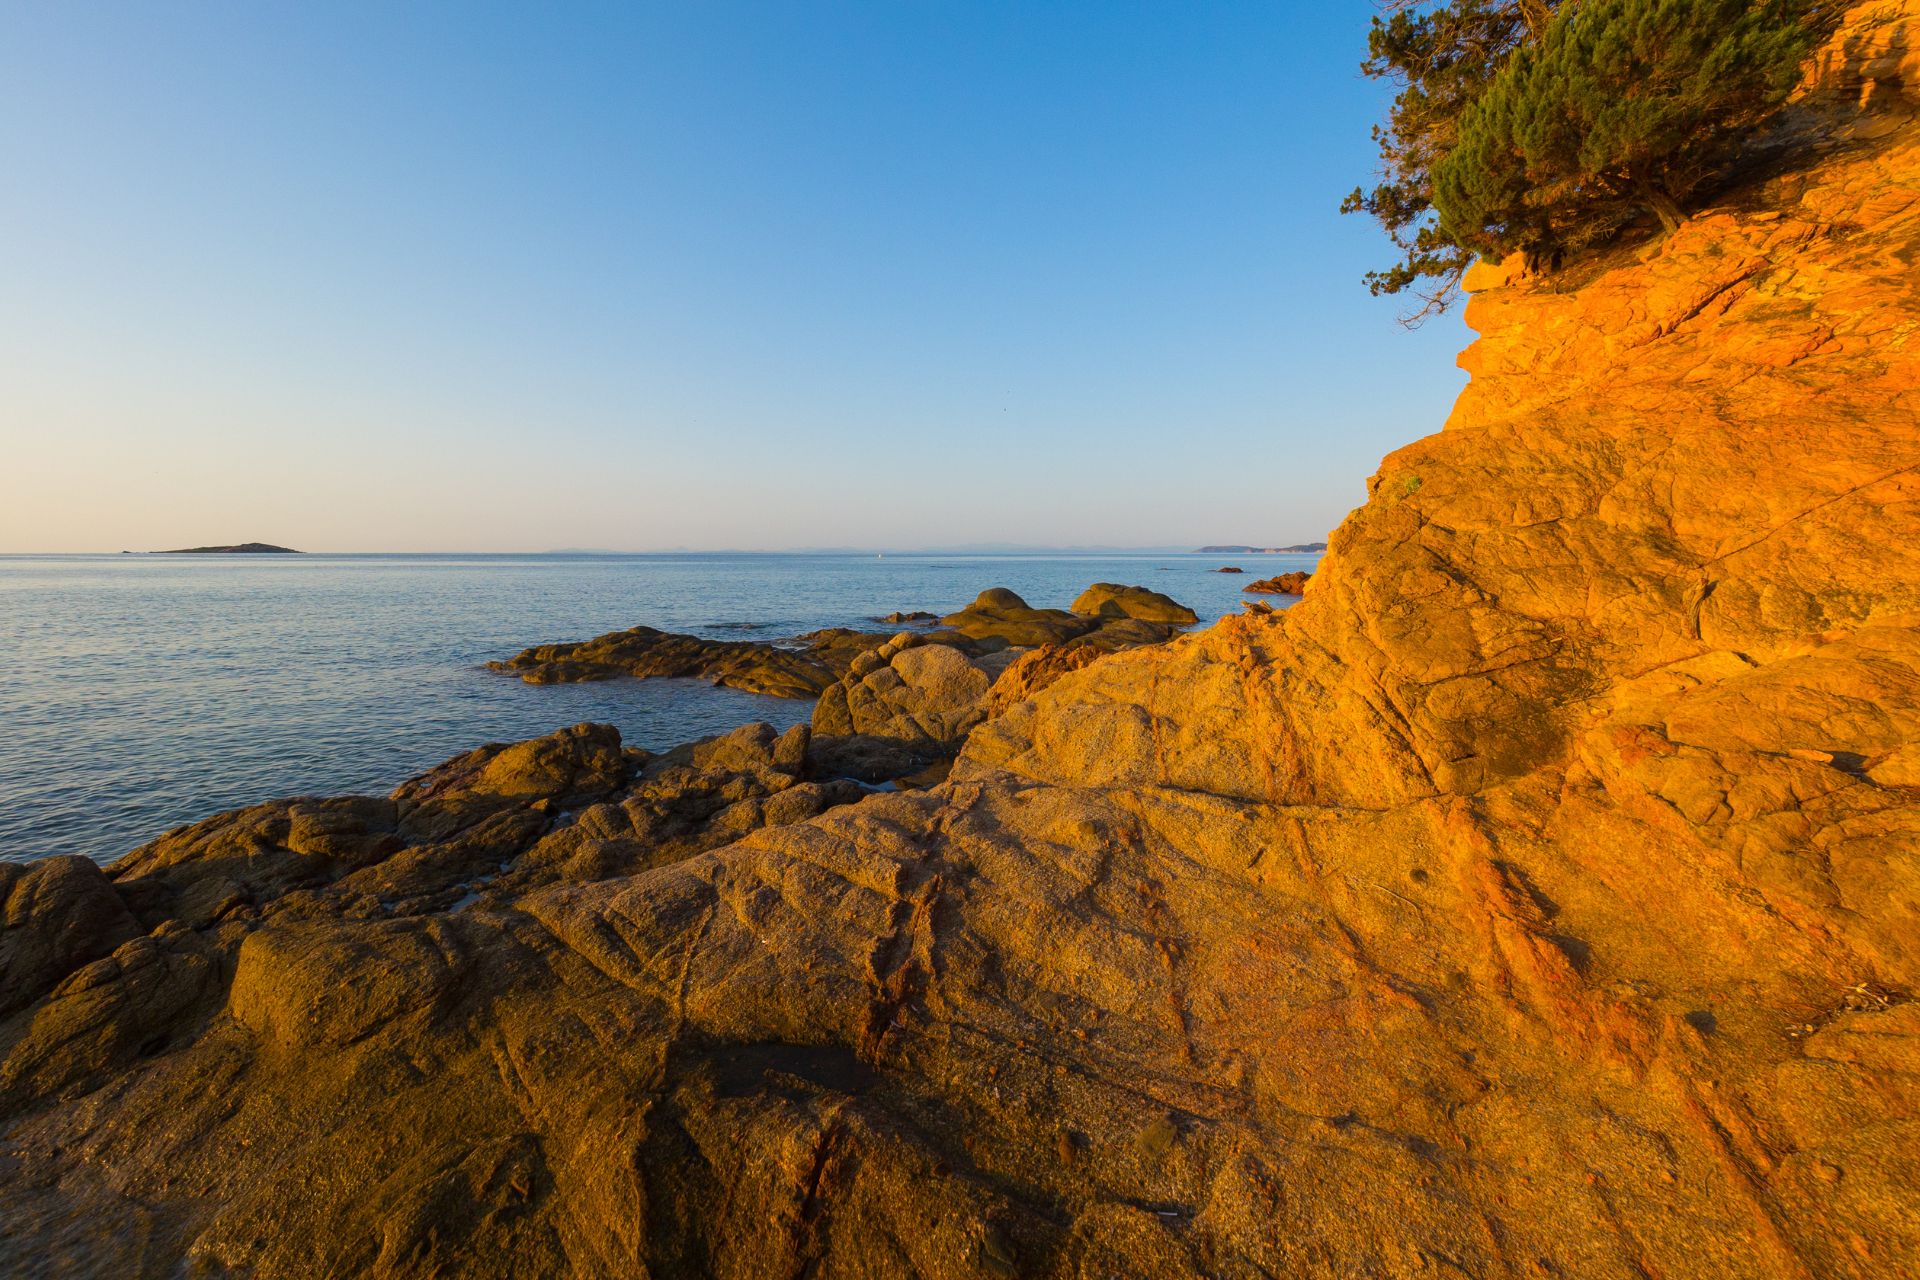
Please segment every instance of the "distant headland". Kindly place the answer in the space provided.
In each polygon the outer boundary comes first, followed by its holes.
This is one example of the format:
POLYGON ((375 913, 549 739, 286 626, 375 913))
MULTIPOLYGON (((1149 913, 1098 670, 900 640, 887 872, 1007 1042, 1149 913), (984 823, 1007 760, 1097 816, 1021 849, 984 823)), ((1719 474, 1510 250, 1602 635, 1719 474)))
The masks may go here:
POLYGON ((1244 554, 1315 553, 1327 550, 1326 542, 1311 542, 1311 543, 1280 547, 1259 547, 1247 545, 1210 545, 1199 548, 1197 553, 1208 554, 1238 553, 1244 554))
POLYGON ((304 554, 294 549, 257 542, 249 542, 240 544, 220 546, 206 546, 151 552, 154 554, 304 554))

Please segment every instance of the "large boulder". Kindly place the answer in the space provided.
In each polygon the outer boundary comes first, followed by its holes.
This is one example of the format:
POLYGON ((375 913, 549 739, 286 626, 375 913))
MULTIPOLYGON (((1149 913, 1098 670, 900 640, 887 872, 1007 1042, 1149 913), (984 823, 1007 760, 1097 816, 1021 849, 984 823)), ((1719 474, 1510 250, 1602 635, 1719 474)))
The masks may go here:
POLYGON ((991 649, 951 633, 903 633, 854 661, 845 677, 821 696, 814 709, 811 757, 817 769, 872 781, 889 780, 916 772, 957 752, 967 733, 986 715, 986 693, 1014 654, 1009 648, 991 649))
POLYGON ((811 723, 815 734, 861 734, 889 739, 911 746, 940 750, 955 746, 983 715, 983 700, 996 675, 955 646, 905 632, 854 662, 846 677, 820 697, 811 723))

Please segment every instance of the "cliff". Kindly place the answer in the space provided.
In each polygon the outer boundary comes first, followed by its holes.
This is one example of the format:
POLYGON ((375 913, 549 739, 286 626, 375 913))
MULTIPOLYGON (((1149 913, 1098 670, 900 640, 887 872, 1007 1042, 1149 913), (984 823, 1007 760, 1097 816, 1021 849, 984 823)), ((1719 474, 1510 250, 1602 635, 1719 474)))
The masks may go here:
POLYGON ((181 830, 101 874, 73 859, 5 875, 7 1001, 0 1003, 0 1265, 24 1273, 324 1275, 1894 1277, 1920 1263, 1920 657, 1920 0, 1853 9, 1787 123, 1756 152, 1750 178, 1671 237, 1562 278, 1476 273, 1469 386, 1444 430, 1388 457, 1294 608, 1063 668, 975 729, 946 784, 847 803, 804 775, 804 740, 745 732, 662 761, 587 729, 460 758, 387 798, 269 805, 181 830))

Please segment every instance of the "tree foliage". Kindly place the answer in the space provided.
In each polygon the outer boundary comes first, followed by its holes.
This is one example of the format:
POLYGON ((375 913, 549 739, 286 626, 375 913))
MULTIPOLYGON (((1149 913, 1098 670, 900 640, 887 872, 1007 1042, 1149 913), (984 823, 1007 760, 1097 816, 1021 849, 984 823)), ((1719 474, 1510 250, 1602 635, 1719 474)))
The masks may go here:
POLYGON ((1341 209, 1374 215, 1403 256, 1396 264, 1366 276, 1373 294, 1413 293, 1422 302, 1413 319, 1446 308, 1473 258, 1521 250, 1552 261, 1612 234, 1647 209, 1669 228, 1681 218, 1683 203, 1723 166, 1735 143, 1783 103, 1818 32, 1818 0, 1394 0, 1373 22, 1364 72, 1399 85, 1385 124, 1373 131, 1383 160, 1380 184, 1352 192, 1341 209))
POLYGON ((1538 43, 1516 49, 1459 118, 1457 142, 1431 169, 1440 236, 1462 250, 1492 258, 1518 250, 1550 260, 1610 235, 1645 210, 1671 231, 1684 218, 1683 203, 1724 166, 1736 144, 1784 103, 1817 34, 1805 4, 1784 0, 1583 0, 1563 8, 1538 43))
POLYGON ((1545 34, 1556 0, 1459 0, 1432 5, 1397 0, 1371 24, 1365 74, 1399 86, 1386 122, 1372 131, 1381 156, 1381 181, 1370 189, 1356 188, 1342 204, 1342 212, 1363 212, 1375 216, 1403 256, 1399 262, 1365 277, 1373 295, 1413 292, 1423 304, 1416 316, 1445 309, 1457 280, 1474 255, 1443 233, 1433 203, 1432 170, 1456 145, 1461 115, 1487 88, 1504 60, 1524 43, 1545 34))

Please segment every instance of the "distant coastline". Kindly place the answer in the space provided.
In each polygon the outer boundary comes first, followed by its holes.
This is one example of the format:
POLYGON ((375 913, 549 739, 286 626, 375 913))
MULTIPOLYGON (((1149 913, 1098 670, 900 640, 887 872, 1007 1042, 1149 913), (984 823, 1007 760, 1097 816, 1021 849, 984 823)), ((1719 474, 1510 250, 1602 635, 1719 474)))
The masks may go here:
MULTIPOLYGON (((304 554, 295 549, 257 542, 220 546, 206 546, 158 551, 147 553, 163 555, 200 554, 304 554)), ((130 551, 121 554, 135 554, 130 551)))
POLYGON ((1262 554, 1313 553, 1324 552, 1327 548, 1326 542, 1314 542, 1310 543, 1280 547, 1260 547, 1248 545, 1209 545, 1198 549, 1198 554, 1262 554))

